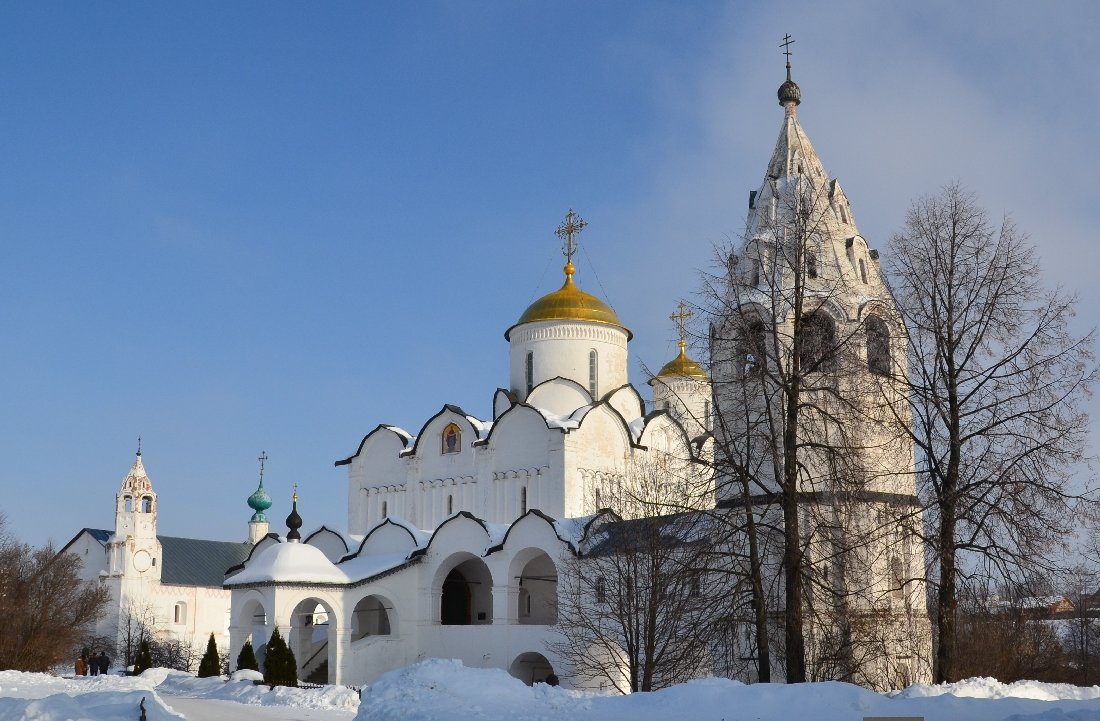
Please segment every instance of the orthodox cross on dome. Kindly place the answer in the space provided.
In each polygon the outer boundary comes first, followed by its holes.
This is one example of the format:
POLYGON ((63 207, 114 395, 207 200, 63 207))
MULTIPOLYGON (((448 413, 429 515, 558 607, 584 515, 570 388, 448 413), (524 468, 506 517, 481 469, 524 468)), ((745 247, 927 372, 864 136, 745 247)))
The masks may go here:
POLYGON ((260 464, 259 471, 259 481, 262 486, 264 476, 265 464, 268 457, 266 451, 262 451, 261 455, 258 459, 260 464))
POLYGON ((295 504, 296 503, 298 499, 297 488, 298 490, 298 483, 296 482, 294 483, 293 484, 293 491, 292 500, 295 504))
POLYGON ((784 34, 784 42, 780 44, 780 47, 784 48, 783 53, 786 57, 786 65, 789 70, 790 68, 790 58, 792 53, 789 49, 790 45, 795 42, 789 34, 784 34))
POLYGON ((576 236, 586 227, 587 223, 570 208, 564 222, 556 229, 555 233, 563 242, 563 253, 567 259, 567 263, 571 263, 571 260, 577 249, 577 241, 576 236))
POLYGON ((678 311, 670 315, 670 319, 677 324, 679 335, 679 346, 682 353, 686 348, 686 324, 694 315, 693 311, 681 300, 678 305, 678 311))

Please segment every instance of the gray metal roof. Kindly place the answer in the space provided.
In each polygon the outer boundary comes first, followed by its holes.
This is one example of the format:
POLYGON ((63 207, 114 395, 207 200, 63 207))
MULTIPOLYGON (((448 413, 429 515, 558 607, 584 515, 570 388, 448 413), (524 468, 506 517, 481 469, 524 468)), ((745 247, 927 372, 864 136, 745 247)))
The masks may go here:
MULTIPOLYGON (((157 535, 162 547, 161 582, 165 584, 210 587, 222 587, 226 570, 244 563, 252 548, 252 544, 245 542, 231 542, 184 538, 157 535)), ((87 533, 104 546, 113 535, 112 531, 104 529, 83 528, 60 552, 67 550, 83 533, 87 533)))
POLYGON ((82 530, 89 532, 88 533, 96 540, 102 544, 106 544, 113 532, 103 529, 98 529, 86 528, 82 530))
POLYGON ((243 562, 247 557, 252 545, 246 542, 230 542, 183 538, 157 535, 163 550, 162 561, 161 582, 165 584, 212 587, 222 587, 226 570, 243 562))

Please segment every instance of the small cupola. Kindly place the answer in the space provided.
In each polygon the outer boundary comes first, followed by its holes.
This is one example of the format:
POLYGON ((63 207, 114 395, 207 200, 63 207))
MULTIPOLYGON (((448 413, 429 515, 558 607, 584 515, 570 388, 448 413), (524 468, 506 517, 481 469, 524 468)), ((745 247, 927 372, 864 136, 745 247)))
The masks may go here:
POLYGON ((254 512, 250 522, 267 522, 265 511, 271 508, 273 502, 271 497, 264 487, 263 483, 265 463, 268 458, 264 451, 259 458, 260 463, 259 480, 259 484, 257 490, 247 498, 247 504, 254 512))
POLYGON ((665 364, 649 382, 653 390, 653 400, 654 410, 667 412, 681 424, 690 437, 699 436, 710 430, 711 386, 708 373, 701 365, 687 355, 686 323, 694 314, 681 300, 677 312, 669 316, 677 325, 679 333, 679 352, 676 358, 665 364))
POLYGON ((298 495, 295 488, 292 498, 292 509, 286 520, 288 531, 286 538, 287 542, 299 542, 301 538, 299 530, 303 524, 303 520, 297 510, 297 505, 298 495))
POLYGON ((248 507, 254 511, 249 523, 249 542, 254 544, 267 535, 269 528, 269 523, 265 513, 272 506, 273 502, 271 497, 264 487, 264 473, 267 456, 264 451, 258 459, 260 463, 259 476, 259 485, 255 492, 248 497, 247 502, 248 507))
POLYGON ((795 42, 788 33, 784 38, 784 42, 780 46, 784 48, 784 53, 786 56, 786 79, 779 87, 777 93, 779 104, 787 109, 789 114, 793 115, 795 107, 801 103, 801 92, 800 88, 792 79, 790 58, 791 54, 789 47, 795 42))

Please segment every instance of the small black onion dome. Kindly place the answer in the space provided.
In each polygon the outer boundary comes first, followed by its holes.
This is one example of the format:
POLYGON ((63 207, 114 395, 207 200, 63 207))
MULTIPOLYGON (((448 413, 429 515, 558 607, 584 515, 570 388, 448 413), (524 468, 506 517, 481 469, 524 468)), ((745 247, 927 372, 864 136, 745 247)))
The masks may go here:
POLYGON ((788 103, 792 103, 797 106, 801 100, 801 92, 799 86, 792 80, 791 73, 791 66, 789 62, 786 65, 786 81, 782 83, 777 92, 779 104, 784 107, 788 103))
POLYGON ((780 106, 784 106, 788 103, 800 104, 801 98, 801 92, 799 86, 792 80, 789 77, 779 88, 777 93, 780 106))
POLYGON ((285 520, 289 531, 286 537, 288 541, 299 541, 301 538, 299 531, 303 524, 303 520, 297 511, 296 505, 297 501, 297 494, 294 494, 293 499, 292 511, 285 520))

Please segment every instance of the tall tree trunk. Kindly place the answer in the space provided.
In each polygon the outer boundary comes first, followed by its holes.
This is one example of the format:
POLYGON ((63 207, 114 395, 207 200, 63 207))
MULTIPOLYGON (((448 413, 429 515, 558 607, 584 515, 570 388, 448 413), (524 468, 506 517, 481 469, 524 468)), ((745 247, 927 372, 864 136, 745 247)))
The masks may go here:
MULTIPOLYGON (((956 526, 958 515, 958 489, 962 454, 960 405, 957 367, 954 361, 955 346, 954 325, 950 323, 939 340, 939 353, 944 357, 948 410, 947 430, 948 434, 948 454, 946 471, 943 475, 939 498, 939 528, 937 552, 940 576, 937 595, 936 618, 939 635, 933 671, 934 683, 944 683, 956 680, 957 646, 957 618, 956 526)), ((953 316, 954 306, 948 303, 948 318, 953 316)))
POLYGON ((806 681, 806 669, 803 606, 802 548, 799 527, 797 443, 798 403, 798 384, 796 376, 786 397, 785 420, 783 431, 783 453, 784 457, 781 499, 784 525, 783 569, 785 576, 785 605, 784 612, 786 667, 786 683, 798 683, 806 681))
POLYGON ((758 681, 764 683, 771 682, 770 667, 770 642, 767 621, 767 609, 762 575, 763 571, 760 555, 754 513, 750 500, 748 480, 742 471, 743 500, 746 515, 750 562, 750 581, 758 658, 758 681))
POLYGON ((941 515, 938 542, 940 546, 938 550, 939 578, 936 609, 936 624, 939 634, 933 671, 934 683, 942 683, 954 681, 957 654, 956 639, 956 622, 957 594, 954 544, 955 524, 954 498, 949 501, 945 500, 940 509, 941 515))

